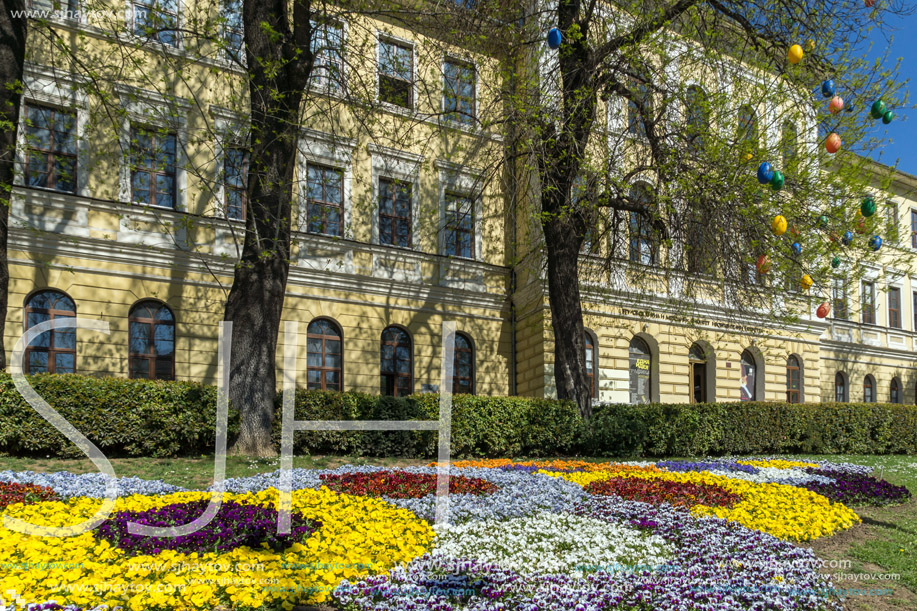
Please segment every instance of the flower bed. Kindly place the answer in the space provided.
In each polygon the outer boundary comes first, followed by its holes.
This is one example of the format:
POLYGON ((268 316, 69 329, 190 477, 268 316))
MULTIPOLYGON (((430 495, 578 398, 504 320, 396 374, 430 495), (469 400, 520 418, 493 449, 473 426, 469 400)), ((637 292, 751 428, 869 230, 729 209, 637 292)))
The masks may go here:
POLYGON ((21 484, 13 482, 0 482, 0 509, 3 509, 10 505, 18 503, 29 504, 56 499, 57 495, 53 489, 44 486, 40 486, 32 484, 21 484))
MULTIPOLYGON (((880 504, 905 500, 910 493, 873 477, 857 466, 764 459, 746 460, 722 459, 694 462, 629 463, 468 461, 456 464, 450 482, 450 525, 432 528, 437 470, 432 466, 396 470, 350 466, 332 470, 293 470, 292 534, 280 535, 276 532, 279 472, 226 481, 221 509, 199 532, 176 538, 145 538, 127 533, 127 521, 169 526, 190 522, 205 511, 211 492, 176 491, 161 482, 117 481, 133 495, 119 498, 109 518, 93 532, 61 539, 23 535, 0 526, 0 598, 13 591, 29 603, 43 604, 49 609, 95 609, 211 611, 217 607, 243 611, 289 611, 295 605, 330 602, 349 611, 589 611, 602 609, 688 611, 839 610, 814 553, 793 543, 828 536, 860 521, 845 503, 880 504), (74 566, 48 566, 54 561, 74 566)), ((24 491, 0 511, 35 524, 62 526, 82 522, 99 508, 107 480, 97 475, 2 473, 0 489, 24 491)))

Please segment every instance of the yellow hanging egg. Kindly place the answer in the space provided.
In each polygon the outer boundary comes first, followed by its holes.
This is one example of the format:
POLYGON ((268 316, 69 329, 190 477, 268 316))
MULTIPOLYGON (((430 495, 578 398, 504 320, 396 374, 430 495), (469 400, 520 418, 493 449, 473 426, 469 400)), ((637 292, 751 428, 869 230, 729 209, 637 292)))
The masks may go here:
POLYGON ((808 290, 813 284, 813 280, 810 275, 806 274, 802 276, 801 283, 803 289, 808 290))
POLYGON ((789 62, 794 65, 799 63, 802 59, 804 54, 801 45, 795 44, 789 48, 787 57, 789 62))
POLYGON ((777 236, 781 236, 787 231, 788 225, 787 219, 781 215, 779 215, 774 218, 771 228, 773 233, 777 236))
POLYGON ((814 39, 809 39, 807 42, 806 47, 807 51, 812 52, 815 48, 815 43, 814 39))

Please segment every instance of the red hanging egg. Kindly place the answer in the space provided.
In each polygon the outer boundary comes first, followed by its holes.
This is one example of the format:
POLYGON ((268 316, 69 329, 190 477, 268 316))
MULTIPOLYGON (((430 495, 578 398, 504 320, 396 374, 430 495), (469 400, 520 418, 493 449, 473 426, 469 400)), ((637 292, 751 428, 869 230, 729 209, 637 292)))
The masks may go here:
POLYGON ((862 234, 866 233, 867 231, 865 222, 865 218, 861 216, 858 219, 855 229, 857 233, 862 234))
POLYGON ((829 111, 833 114, 837 114, 843 110, 844 106, 844 100, 839 96, 834 96, 829 103, 829 111))
POLYGON ((865 7, 870 8, 874 6, 875 0, 864 0, 865 7))
POLYGON ((758 257, 756 265, 757 272, 762 275, 767 273, 770 269, 771 265, 769 259, 766 255, 762 255, 758 257))
POLYGON ((825 142, 825 148, 829 154, 834 154, 839 151, 842 145, 842 141, 839 135, 835 133, 831 133, 828 137, 825 142))
POLYGON ((824 302, 817 308, 816 312, 816 316, 821 319, 826 318, 830 312, 830 305, 828 302, 824 302))

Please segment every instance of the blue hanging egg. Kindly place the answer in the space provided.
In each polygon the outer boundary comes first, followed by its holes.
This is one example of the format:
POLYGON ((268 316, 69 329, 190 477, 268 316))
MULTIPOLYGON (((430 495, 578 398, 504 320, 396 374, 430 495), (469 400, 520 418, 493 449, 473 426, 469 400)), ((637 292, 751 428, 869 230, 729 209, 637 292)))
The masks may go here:
POLYGON ((881 248, 883 241, 881 237, 875 234, 870 240, 869 244, 873 251, 877 251, 881 248))
POLYGON ((802 253, 802 247, 798 242, 794 242, 792 245, 792 250, 795 255, 801 255, 802 253))
POLYGON ((822 83, 821 90, 823 97, 828 98, 833 97, 836 92, 836 88, 833 80, 828 79, 822 83))
POLYGON ((842 242, 844 246, 849 246, 851 243, 853 239, 853 233, 849 230, 844 233, 844 234, 842 238, 842 242))
POLYGON ((562 35, 560 30, 556 27, 551 29, 548 33, 547 39, 548 45, 551 49, 556 49, 560 47, 562 40, 562 35))
POLYGON ((761 163, 758 169, 757 174, 757 179, 760 184, 766 184, 770 183, 774 176, 774 172, 771 164, 765 161, 761 163))

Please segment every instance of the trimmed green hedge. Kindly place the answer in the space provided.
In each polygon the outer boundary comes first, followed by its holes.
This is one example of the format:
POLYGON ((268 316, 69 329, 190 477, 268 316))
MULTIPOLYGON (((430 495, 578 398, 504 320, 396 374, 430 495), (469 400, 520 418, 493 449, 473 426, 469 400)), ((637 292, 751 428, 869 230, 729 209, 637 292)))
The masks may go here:
MULTIPOLYGON (((806 453, 917 454, 917 406, 883 404, 813 404, 751 403, 616 405, 597 405, 593 419, 585 424, 571 403, 518 397, 484 397, 457 394, 453 404, 452 452, 453 458, 585 455, 615 457, 806 453)), ((161 457, 213 453, 216 388, 188 382, 164 382, 43 374, 29 378, 39 394, 110 457, 127 456, 161 457)), ((428 394, 396 399, 360 393, 339 393, 299 390, 296 394, 296 420, 435 420, 438 416, 438 395, 428 394)), ((83 454, 26 404, 13 385, 9 375, 0 372, 0 455, 78 457, 83 454)), ((295 433, 295 453, 417 457, 436 457, 436 432, 313 432, 295 433)), ((239 413, 230 410, 230 443, 238 433, 239 413)), ((273 438, 280 443, 280 400, 278 396, 273 438)))

